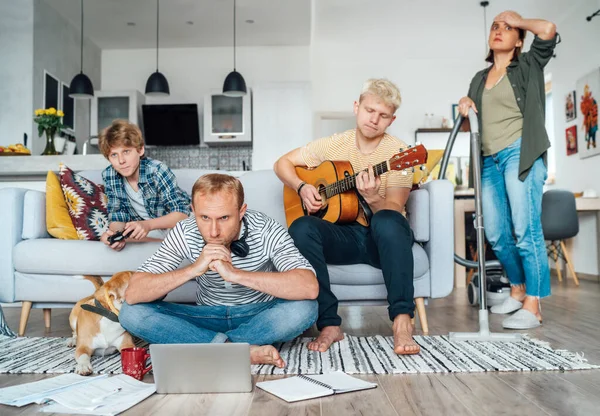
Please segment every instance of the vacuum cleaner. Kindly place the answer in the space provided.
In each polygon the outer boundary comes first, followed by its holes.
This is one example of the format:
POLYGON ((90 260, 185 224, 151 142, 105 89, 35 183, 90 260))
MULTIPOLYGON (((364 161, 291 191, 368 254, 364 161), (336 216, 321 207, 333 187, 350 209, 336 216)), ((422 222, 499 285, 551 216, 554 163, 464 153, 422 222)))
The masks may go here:
MULTIPOLYGON (((492 269, 498 270, 501 266, 498 261, 486 263, 485 254, 485 240, 481 194, 481 158, 474 156, 472 169, 474 181, 475 196, 475 216, 474 223, 478 253, 482 253, 475 262, 464 259, 454 254, 455 262, 468 268, 477 268, 476 280, 478 285, 472 288, 477 294, 477 301, 479 305, 479 332, 464 333, 450 332, 449 337, 451 342, 460 341, 490 341, 517 342, 522 340, 521 334, 513 333, 491 333, 489 327, 489 312, 487 308, 488 302, 488 282, 487 275, 494 276, 492 269)), ((479 134, 479 126, 476 113, 470 108, 468 116, 470 124, 470 140, 471 154, 478 155, 482 152, 479 134)), ((455 121, 455 123, 446 147, 440 168, 439 178, 444 178, 454 142, 464 118, 461 114, 455 121)), ((498 281, 502 281, 502 277, 498 277, 498 281)), ((490 279, 493 283, 495 279, 490 279)))

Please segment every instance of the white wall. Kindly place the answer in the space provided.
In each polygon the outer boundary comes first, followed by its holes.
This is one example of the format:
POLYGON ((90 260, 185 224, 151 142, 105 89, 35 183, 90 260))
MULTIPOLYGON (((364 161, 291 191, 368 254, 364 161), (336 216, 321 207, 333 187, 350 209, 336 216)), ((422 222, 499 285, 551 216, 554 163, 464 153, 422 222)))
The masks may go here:
MULTIPOLYGON (((34 0, 23 0, 18 2, 12 1, 0 1, 0 98, 0 145, 23 143, 23 134, 26 133, 31 138, 32 103, 33 49, 33 39, 34 35, 33 20, 34 0)), ((32 142, 30 138, 28 144, 32 142)))
MULTIPOLYGON (((33 110, 43 107, 44 69, 61 81, 69 85, 73 77, 80 72, 80 27, 75 27, 42 0, 35 0, 34 22, 33 59, 33 101, 30 107, 30 114, 33 115, 33 110)), ((84 38, 84 46, 83 55, 84 59, 83 68, 84 72, 90 79, 95 89, 101 89, 101 50, 92 42, 84 38)), ((75 100, 75 131, 79 152, 81 153, 83 144, 89 137, 89 116, 90 100, 75 100)), ((34 154, 40 154, 45 148, 45 138, 38 136, 36 123, 32 122, 33 141, 29 140, 33 145, 32 150, 34 154)), ((92 19, 93 17, 88 16, 84 19, 92 19)))
MULTIPOLYGON (((597 43, 600 38, 600 16, 588 23, 584 18, 596 11, 600 6, 600 0, 587 0, 578 3, 561 21, 557 22, 557 28, 563 40, 556 48, 557 58, 552 60, 546 70, 552 74, 552 86, 555 121, 555 138, 557 145, 555 149, 556 165, 556 182, 553 189, 565 189, 575 192, 593 188, 600 195, 600 155, 580 160, 579 154, 566 156, 565 128, 574 122, 566 123, 564 112, 565 97, 571 91, 575 90, 578 78, 600 67, 600 48, 597 43)), ((592 274, 598 274, 596 236, 599 231, 595 214, 580 214, 580 233, 573 241, 572 260, 577 272, 592 274)), ((577 108, 578 117, 576 123, 579 127, 582 122, 579 108, 577 108)))
POLYGON ((411 2, 409 8, 406 2, 374 1, 371 5, 353 0, 354 9, 351 14, 342 9, 333 9, 323 2, 315 2, 316 11, 311 70, 315 111, 352 111, 352 103, 358 98, 363 82, 371 77, 385 77, 396 83, 401 91, 403 103, 398 112, 396 120, 389 131, 408 143, 414 143, 414 130, 424 126, 425 113, 433 113, 440 117, 451 118, 451 106, 467 93, 469 83, 476 71, 485 67, 483 21, 480 11, 470 3, 440 2, 411 2))
MULTIPOLYGON (((224 79, 233 68, 232 48, 176 48, 174 49, 160 49, 159 54, 159 69, 166 77, 169 83, 171 95, 163 98, 147 97, 146 103, 197 103, 202 112, 204 95, 212 89, 222 89, 224 79)), ((243 76, 249 89, 257 83, 270 82, 308 81, 310 76, 309 65, 309 47, 247 47, 237 49, 237 69, 243 76)), ((147 78, 156 70, 155 49, 139 49, 135 50, 106 50, 102 52, 102 89, 107 91, 136 89, 144 93, 147 78)))

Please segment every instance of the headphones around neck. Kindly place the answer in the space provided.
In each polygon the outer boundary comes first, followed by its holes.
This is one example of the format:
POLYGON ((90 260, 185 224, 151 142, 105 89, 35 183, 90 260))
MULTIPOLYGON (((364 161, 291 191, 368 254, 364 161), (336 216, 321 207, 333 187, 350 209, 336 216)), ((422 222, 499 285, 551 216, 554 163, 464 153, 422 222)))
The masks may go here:
POLYGON ((238 240, 234 241, 230 244, 230 249, 232 253, 239 257, 247 257, 249 253, 250 249, 246 239, 248 235, 248 224, 245 215, 242 219, 244 230, 242 237, 238 240))

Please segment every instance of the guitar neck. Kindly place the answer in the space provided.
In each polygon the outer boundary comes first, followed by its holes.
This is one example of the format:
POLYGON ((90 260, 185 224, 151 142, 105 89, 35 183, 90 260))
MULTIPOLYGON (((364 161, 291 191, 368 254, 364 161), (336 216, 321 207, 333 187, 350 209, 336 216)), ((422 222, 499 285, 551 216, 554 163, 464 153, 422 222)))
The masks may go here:
MULTIPOLYGON (((352 189, 356 188, 356 177, 360 172, 356 173, 356 174, 348 176, 343 179, 337 181, 330 184, 325 187, 326 197, 329 198, 352 189)), ((388 168, 387 161, 382 162, 373 166, 374 175, 379 176, 387 172, 388 168)))

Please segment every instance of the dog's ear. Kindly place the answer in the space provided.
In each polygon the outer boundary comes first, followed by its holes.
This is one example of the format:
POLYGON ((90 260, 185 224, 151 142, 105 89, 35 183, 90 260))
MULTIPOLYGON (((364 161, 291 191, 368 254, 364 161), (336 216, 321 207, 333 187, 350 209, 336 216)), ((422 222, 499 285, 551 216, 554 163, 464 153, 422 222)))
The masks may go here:
POLYGON ((114 300, 113 301, 117 299, 118 298, 118 294, 117 293, 114 289, 115 288, 111 288, 111 289, 107 291, 108 297, 112 299, 110 300, 114 300))

